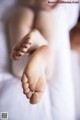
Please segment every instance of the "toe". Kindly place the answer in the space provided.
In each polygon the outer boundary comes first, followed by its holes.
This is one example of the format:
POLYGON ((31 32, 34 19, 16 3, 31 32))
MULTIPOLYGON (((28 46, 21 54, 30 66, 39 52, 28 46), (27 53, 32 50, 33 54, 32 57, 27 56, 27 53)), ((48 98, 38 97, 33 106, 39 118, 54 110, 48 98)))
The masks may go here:
POLYGON ((25 53, 26 52, 26 48, 22 47, 20 48, 20 52, 25 53))
POLYGON ((15 50, 12 50, 11 57, 10 55, 11 59, 18 60, 19 59, 18 54, 19 53, 15 50))
POLYGON ((29 100, 32 96, 33 92, 30 91, 30 92, 26 94, 26 96, 29 100))
POLYGON ((30 92, 30 89, 28 88, 26 89, 25 90, 24 88, 23 93, 26 94, 30 92))
POLYGON ((25 84, 22 84, 23 89, 27 89, 29 86, 29 84, 27 83, 23 83, 25 84))
POLYGON ((28 79, 26 75, 24 73, 21 80, 23 84, 24 83, 28 82, 28 79))
POLYGON ((20 56, 22 56, 27 53, 31 45, 30 41, 29 43, 22 44, 24 45, 20 48, 19 53, 20 51, 20 56))
POLYGON ((27 52, 31 45, 31 43, 30 38, 26 38, 28 39, 25 39, 20 48, 20 50, 23 54, 21 55, 23 55, 27 52))
POLYGON ((32 95, 31 99, 30 100, 31 105, 32 104, 36 104, 41 100, 43 93, 44 92, 34 92, 32 95))
POLYGON ((23 56, 26 52, 26 48, 22 48, 22 46, 19 51, 20 56, 23 56))
POLYGON ((24 55, 24 52, 22 52, 19 50, 17 54, 18 58, 19 58, 24 55))
POLYGON ((28 48, 28 44, 26 43, 24 43, 23 46, 24 48, 28 48))

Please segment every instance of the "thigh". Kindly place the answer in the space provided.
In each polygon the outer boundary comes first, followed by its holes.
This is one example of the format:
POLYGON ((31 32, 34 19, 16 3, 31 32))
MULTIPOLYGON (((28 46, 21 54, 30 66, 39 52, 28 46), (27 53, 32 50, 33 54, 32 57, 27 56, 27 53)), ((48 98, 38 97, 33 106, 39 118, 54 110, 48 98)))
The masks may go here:
POLYGON ((12 47, 12 46, 22 39, 30 30, 33 24, 34 15, 33 11, 29 8, 17 8, 10 17, 9 20, 9 33, 10 37, 11 49, 12 47))

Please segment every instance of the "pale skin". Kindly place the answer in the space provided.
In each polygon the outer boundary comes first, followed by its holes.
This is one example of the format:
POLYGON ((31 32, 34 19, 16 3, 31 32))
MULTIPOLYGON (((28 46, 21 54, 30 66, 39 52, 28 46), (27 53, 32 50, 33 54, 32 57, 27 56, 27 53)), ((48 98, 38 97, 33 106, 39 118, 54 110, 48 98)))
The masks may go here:
MULTIPOLYGON (((53 33, 54 29, 53 26, 54 26, 51 13, 50 12, 52 11, 49 11, 39 10, 36 16, 32 9, 27 7, 25 8, 20 8, 15 11, 11 18, 9 23, 9 27, 11 43, 12 50, 11 57, 14 60, 19 60, 21 56, 22 56, 27 53, 31 54, 30 55, 30 59, 26 66, 21 79, 22 83, 23 91, 26 96, 29 100, 31 104, 35 104, 39 102, 41 99, 45 90, 46 86, 46 78, 48 78, 48 76, 51 76, 52 70, 53 72, 52 65, 54 60, 53 47, 54 42, 53 41, 53 33), (46 73, 47 69, 50 74, 50 75, 47 75, 46 73)), ((50 8, 46 7, 46 10, 50 8)))

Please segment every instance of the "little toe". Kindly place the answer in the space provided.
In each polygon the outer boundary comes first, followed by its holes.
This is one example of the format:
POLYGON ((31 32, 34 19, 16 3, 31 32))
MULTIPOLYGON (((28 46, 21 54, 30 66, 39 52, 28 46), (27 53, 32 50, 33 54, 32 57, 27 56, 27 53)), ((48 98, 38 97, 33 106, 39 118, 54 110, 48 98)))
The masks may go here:
POLYGON ((30 98, 30 103, 33 104, 37 104, 41 99, 43 95, 43 92, 34 92, 32 95, 31 100, 30 98))

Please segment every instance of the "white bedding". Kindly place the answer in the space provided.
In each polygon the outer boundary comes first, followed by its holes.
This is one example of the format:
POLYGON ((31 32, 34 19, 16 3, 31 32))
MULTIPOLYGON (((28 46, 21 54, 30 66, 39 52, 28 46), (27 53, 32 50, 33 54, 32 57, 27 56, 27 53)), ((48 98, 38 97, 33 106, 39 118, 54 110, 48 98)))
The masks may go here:
MULTIPOLYGON (((9 7, 7 3, 11 0, 6 0, 7 2, 4 2, 5 4, 5 10, 1 7, 4 4, 0 4, 1 14, 0 19, 1 19, 0 24, 0 69, 0 112, 8 112, 9 116, 9 120, 74 120, 78 118, 80 119, 80 117, 79 112, 80 108, 78 108, 76 111, 75 103, 75 94, 74 89, 75 91, 74 83, 72 77, 71 53, 69 39, 69 30, 74 26, 76 22, 78 17, 79 5, 69 5, 69 8, 65 5, 61 5, 53 14, 54 17, 55 15, 55 21, 57 21, 58 27, 58 32, 55 34, 58 36, 55 36, 56 42, 55 40, 56 50, 56 67, 55 76, 52 80, 52 82, 48 85, 42 100, 39 104, 35 105, 30 105, 24 94, 23 94, 20 80, 18 79, 9 72, 9 56, 7 46, 6 38, 4 28, 4 23, 2 20, 2 16, 4 12, 9 7), (70 12, 73 12, 74 9, 74 15, 73 15, 69 14, 69 10, 70 8, 70 12), (69 23, 68 16, 70 17, 70 16, 71 15, 71 24, 70 21, 69 23), (61 26, 60 22, 63 22, 63 26, 61 26), (77 110, 77 115, 76 117, 76 112, 77 110), (65 9, 66 6, 66 11, 65 9), (65 32, 60 32, 63 31, 65 32), (72 18, 73 16, 73 20, 72 18)), ((75 66, 77 66, 79 62, 75 62, 75 66)), ((11 2, 11 4, 9 4, 11 6, 14 2, 11 2)), ((72 55, 72 58, 75 58, 74 55, 72 55)), ((77 67, 76 71, 79 71, 77 67)), ((79 104, 78 102, 78 106, 80 106, 79 104)), ((79 97, 78 100, 76 101, 79 101, 79 97)), ((2 3, 1 0, 0 1, 2 3)))

